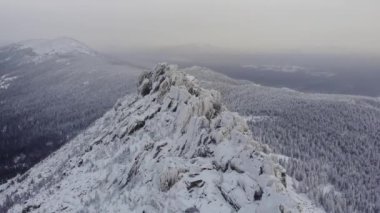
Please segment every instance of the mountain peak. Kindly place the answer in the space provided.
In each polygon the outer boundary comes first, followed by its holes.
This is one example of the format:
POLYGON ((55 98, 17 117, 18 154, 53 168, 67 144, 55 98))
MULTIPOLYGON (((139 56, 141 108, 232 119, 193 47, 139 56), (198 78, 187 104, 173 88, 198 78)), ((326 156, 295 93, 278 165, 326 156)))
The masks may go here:
POLYGON ((92 55, 96 53, 84 44, 74 39, 66 37, 60 37, 62 38, 50 39, 39 39, 29 40, 21 42, 18 42, 19 49, 26 49, 31 48, 33 52, 37 54, 38 55, 50 55, 59 54, 78 53, 92 55))
POLYGON ((174 66, 159 63, 153 71, 142 74, 138 81, 138 94, 129 96, 119 100, 112 109, 87 130, 65 145, 59 150, 23 175, 0 186, 0 209, 18 212, 25 210, 43 212, 71 212, 75 211, 104 212, 203 212, 262 212, 318 212, 307 199, 295 193, 283 168, 275 162, 267 146, 254 141, 245 120, 236 113, 229 112, 220 102, 220 94, 213 90, 207 90, 199 87, 195 78, 177 70, 174 66))

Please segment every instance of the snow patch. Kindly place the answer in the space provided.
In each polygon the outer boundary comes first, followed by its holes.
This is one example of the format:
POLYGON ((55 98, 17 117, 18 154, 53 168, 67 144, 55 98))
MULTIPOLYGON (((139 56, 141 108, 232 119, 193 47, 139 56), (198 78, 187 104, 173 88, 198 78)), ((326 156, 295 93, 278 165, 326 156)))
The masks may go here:
POLYGON ((313 76, 327 77, 331 77, 335 75, 334 73, 326 72, 320 72, 314 71, 309 68, 304 67, 296 65, 242 65, 241 67, 243 68, 259 70, 266 71, 280 72, 287 73, 304 73, 313 76))
POLYGON ((243 117, 247 122, 258 123, 256 122, 261 122, 272 118, 269 116, 256 116, 250 115, 252 116, 245 116, 243 117))
POLYGON ((0 79, 0 89, 4 89, 4 90, 8 89, 11 84, 11 82, 17 79, 19 77, 17 76, 13 76, 11 77, 6 74, 6 75, 1 76, 0 79))

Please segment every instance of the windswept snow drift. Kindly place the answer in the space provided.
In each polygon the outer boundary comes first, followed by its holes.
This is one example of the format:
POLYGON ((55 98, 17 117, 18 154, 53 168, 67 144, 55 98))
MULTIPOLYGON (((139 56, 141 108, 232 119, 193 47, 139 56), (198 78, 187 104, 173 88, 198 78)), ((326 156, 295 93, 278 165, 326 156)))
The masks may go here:
POLYGON ((217 91, 201 89, 194 78, 163 64, 157 66, 153 71, 142 75, 139 80, 138 95, 128 96, 121 100, 91 127, 26 173, 0 186, 0 210, 9 210, 9 212, 19 212, 23 210, 42 212, 228 212, 320 212, 303 196, 295 194, 282 167, 278 165, 267 147, 253 140, 246 123, 238 114, 227 111, 220 103, 220 96, 217 91))

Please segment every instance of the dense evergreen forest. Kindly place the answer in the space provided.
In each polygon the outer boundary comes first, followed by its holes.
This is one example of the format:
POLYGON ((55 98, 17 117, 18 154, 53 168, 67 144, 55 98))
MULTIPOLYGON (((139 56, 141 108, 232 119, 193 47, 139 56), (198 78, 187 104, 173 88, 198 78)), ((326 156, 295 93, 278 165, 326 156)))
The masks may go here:
POLYGON ((11 46, 0 50, 0 76, 12 77, 16 80, 8 82, 6 87, 0 89, 0 183, 16 175, 22 173, 48 155, 89 125, 115 104, 118 98, 122 97, 128 93, 135 90, 135 80, 140 72, 138 68, 113 60, 101 55, 95 54, 90 55, 73 53, 62 55, 54 55, 42 59, 28 49, 20 50, 11 46), (30 60, 33 62, 24 62, 30 60))
POLYGON ((380 155, 380 99, 355 96, 312 94, 302 93, 287 89, 278 89, 260 86, 246 81, 236 81, 204 69, 193 68, 185 70, 201 78, 205 86, 219 90, 222 94, 224 101, 230 110, 236 111, 245 116, 255 138, 269 145, 275 152, 285 156, 280 159, 287 169, 287 173, 296 179, 296 187, 300 192, 304 192, 311 198, 324 207, 327 212, 363 212, 376 213, 380 211, 380 155))

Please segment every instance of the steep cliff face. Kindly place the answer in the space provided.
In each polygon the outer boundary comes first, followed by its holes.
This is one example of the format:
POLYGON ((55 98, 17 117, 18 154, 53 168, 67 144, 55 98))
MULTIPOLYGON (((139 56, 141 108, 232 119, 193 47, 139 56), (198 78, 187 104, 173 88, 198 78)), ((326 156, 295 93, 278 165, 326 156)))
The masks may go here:
POLYGON ((0 207, 11 212, 29 211, 46 212, 209 212, 320 212, 307 199, 293 192, 291 185, 291 180, 286 175, 284 170, 275 161, 268 147, 254 141, 244 119, 236 113, 229 112, 220 102, 219 92, 200 88, 195 78, 173 69, 165 64, 160 64, 153 71, 143 74, 139 79, 137 95, 128 96, 118 101, 113 108, 84 132, 26 173, 0 186, 0 207))

